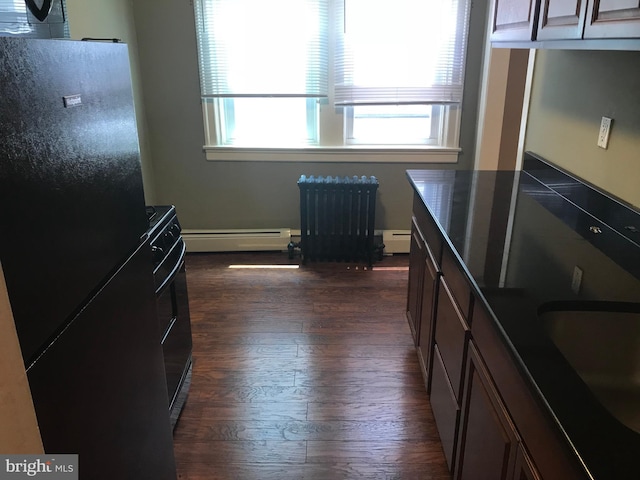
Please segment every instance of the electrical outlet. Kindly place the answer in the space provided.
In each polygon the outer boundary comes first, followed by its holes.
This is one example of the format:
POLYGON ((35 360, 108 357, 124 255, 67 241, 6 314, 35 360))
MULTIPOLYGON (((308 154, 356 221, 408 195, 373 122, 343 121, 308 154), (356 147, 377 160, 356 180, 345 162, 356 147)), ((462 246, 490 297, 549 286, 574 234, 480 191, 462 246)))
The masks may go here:
POLYGON ((598 136, 598 140, 597 144, 599 148, 607 149, 608 145, 609 138, 612 120, 611 118, 606 117, 602 117, 599 134, 598 136))
POLYGON ((581 286, 583 274, 583 270, 580 267, 576 266, 574 268, 571 286, 572 291, 576 294, 579 294, 581 286))

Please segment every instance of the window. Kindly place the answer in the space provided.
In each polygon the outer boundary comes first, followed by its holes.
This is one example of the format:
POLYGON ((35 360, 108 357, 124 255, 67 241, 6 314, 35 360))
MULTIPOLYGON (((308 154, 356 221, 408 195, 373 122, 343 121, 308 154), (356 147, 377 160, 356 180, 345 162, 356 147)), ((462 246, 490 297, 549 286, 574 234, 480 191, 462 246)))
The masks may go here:
POLYGON ((444 110, 441 106, 433 105, 369 105, 367 106, 355 106, 346 109, 345 128, 345 140, 347 144, 360 145, 369 145, 383 143, 393 145, 423 144, 428 145, 443 145, 442 134, 444 130, 441 120, 444 110))
POLYGON ((328 12, 326 0, 202 0, 196 2, 202 95, 209 108, 213 108, 216 143, 220 145, 249 146, 294 145, 318 144, 318 99, 327 96, 327 39, 328 12))
POLYGON ((231 98, 216 99, 214 105, 216 133, 220 145, 231 146, 260 146, 264 147, 288 145, 293 146, 318 145, 318 122, 319 108, 316 99, 278 97, 274 98, 265 97, 231 98))
POLYGON ((198 0, 195 2, 202 92, 209 144, 234 147, 365 146, 369 145, 457 147, 460 104, 462 96, 470 0, 291 0, 198 0))

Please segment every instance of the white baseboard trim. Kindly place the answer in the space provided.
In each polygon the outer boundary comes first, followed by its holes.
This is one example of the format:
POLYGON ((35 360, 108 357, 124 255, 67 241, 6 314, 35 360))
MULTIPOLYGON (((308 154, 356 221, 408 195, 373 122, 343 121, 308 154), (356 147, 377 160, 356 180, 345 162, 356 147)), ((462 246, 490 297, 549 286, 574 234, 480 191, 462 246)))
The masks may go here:
POLYGON ((184 229, 181 234, 185 242, 186 246, 188 252, 220 252, 243 251, 287 251, 287 247, 291 239, 291 233, 290 229, 269 229, 259 230, 245 229, 223 230, 192 230, 184 229))
POLYGON ((382 240, 385 246, 384 251, 385 254, 405 253, 409 253, 410 247, 411 230, 384 230, 382 233, 382 240))
MULTIPOLYGON (((242 229, 220 230, 199 230, 185 229, 181 232, 188 252, 218 252, 251 251, 287 251, 290 241, 300 241, 300 229, 242 229)), ((409 253, 411 231, 407 230, 385 230, 376 232, 377 235, 382 235, 382 240, 385 245, 384 254, 409 253)))

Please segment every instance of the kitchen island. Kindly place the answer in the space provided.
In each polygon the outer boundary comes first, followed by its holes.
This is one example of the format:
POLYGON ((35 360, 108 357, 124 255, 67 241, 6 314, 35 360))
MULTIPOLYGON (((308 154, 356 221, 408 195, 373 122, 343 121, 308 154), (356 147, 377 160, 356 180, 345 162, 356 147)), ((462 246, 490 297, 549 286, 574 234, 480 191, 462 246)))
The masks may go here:
POLYGON ((455 479, 580 479, 637 478, 640 470, 635 461, 640 454, 640 404, 637 390, 621 381, 634 377, 640 358, 640 284, 640 216, 637 211, 527 153, 522 172, 435 170, 410 170, 406 173, 415 193, 414 198, 407 313, 447 461, 455 479))

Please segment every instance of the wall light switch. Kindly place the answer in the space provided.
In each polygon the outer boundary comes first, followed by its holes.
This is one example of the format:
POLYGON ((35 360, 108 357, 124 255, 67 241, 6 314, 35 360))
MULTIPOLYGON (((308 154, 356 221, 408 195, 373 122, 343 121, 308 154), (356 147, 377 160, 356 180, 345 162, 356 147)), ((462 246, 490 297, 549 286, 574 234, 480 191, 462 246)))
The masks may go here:
POLYGON ((599 148, 607 149, 608 145, 609 138, 612 120, 611 118, 606 117, 602 117, 600 129, 598 137, 598 141, 597 144, 599 148))

